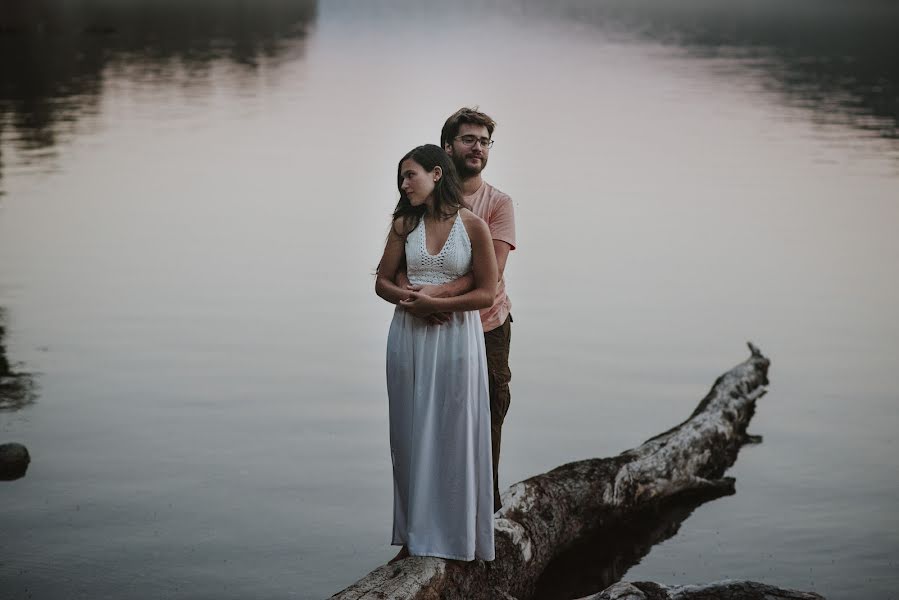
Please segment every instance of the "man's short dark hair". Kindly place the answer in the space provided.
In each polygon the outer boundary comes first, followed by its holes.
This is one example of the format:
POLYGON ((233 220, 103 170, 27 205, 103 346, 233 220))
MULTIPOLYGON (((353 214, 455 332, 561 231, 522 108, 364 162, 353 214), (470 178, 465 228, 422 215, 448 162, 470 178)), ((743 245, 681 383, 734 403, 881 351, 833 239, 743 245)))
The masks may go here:
POLYGON ((441 146, 444 147, 452 142, 457 135, 462 124, 467 124, 478 125, 486 127, 488 131, 488 134, 491 138, 496 125, 492 118, 477 109, 479 107, 463 107, 451 115, 446 121, 441 132, 441 146))

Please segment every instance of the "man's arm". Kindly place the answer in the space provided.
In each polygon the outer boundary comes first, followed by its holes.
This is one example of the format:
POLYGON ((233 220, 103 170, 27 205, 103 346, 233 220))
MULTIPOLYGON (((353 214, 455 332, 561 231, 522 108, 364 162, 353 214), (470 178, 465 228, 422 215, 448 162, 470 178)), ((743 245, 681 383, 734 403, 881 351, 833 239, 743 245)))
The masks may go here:
POLYGON ((419 286, 409 286, 408 289, 421 292, 435 298, 447 298, 462 295, 475 288, 475 280, 472 272, 469 272, 464 275, 454 280, 444 284, 419 286))
POLYGON ((461 218, 471 241, 472 253, 472 265, 471 272, 474 278, 474 288, 462 295, 445 298, 436 298, 417 291, 410 291, 408 298, 398 303, 413 314, 425 314, 476 310, 490 307, 494 301, 498 279, 496 261, 489 229, 484 221, 467 212, 461 218))
MULTIPOLYGON (((399 287, 412 291, 416 291, 435 298, 449 298, 459 296, 467 293, 476 287, 473 273, 469 273, 457 279, 442 285, 436 285, 414 286, 409 283, 404 263, 396 276, 396 282, 399 287)), ((512 208, 511 200, 507 200, 498 207, 492 218, 499 234, 507 239, 514 240, 514 215, 512 208)), ((505 240, 491 239, 498 268, 498 281, 502 279, 509 253, 513 248, 513 244, 505 240)), ((429 315, 418 315, 433 323, 445 322, 449 319, 449 315, 445 313, 433 313, 429 315)))
MULTIPOLYGON (((397 283, 402 288, 418 291, 435 298, 445 298, 459 296, 475 288, 474 274, 470 272, 446 284, 418 286, 411 285, 404 270, 398 274, 397 283)), ((512 246, 506 242, 498 240, 491 240, 498 267, 498 281, 502 279, 504 269, 512 246)))
MULTIPOLYGON (((407 288, 420 291, 432 297, 439 298, 455 297, 466 293, 475 287, 474 274, 470 272, 450 282, 438 285, 412 286, 407 288)), ((498 267, 498 281, 502 279, 503 273, 511 247, 507 242, 496 240, 491 240, 498 267)), ((398 277, 397 284, 403 287, 410 286, 406 273, 402 271, 398 277)))
POLYGON ((435 298, 439 297, 443 298, 457 296, 465 293, 475 288, 474 278, 471 272, 457 279, 445 284, 419 286, 421 285, 412 285, 408 277, 405 262, 405 257, 397 272, 395 282, 400 288, 418 291, 435 298))

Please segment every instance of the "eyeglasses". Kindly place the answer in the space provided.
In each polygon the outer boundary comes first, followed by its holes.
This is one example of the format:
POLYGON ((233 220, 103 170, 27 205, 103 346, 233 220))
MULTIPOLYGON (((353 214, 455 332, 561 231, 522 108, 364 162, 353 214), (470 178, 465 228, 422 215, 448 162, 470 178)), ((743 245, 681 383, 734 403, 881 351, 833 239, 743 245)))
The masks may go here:
POLYGON ((453 139, 459 140, 465 147, 471 147, 478 143, 484 148, 490 148, 494 145, 494 140, 485 137, 479 138, 473 135, 466 135, 462 136, 458 136, 453 139))

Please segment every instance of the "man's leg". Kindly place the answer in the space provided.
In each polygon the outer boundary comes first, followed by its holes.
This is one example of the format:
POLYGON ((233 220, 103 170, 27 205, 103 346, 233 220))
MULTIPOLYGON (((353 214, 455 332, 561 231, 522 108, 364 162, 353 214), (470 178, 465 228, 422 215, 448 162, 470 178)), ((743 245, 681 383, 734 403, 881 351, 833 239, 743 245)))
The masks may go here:
POLYGON ((508 362, 511 336, 511 315, 501 326, 485 333, 485 339, 490 399, 494 500, 494 511, 498 510, 501 506, 500 496, 498 486, 498 467, 500 454, 501 436, 502 425, 510 404, 510 396, 509 383, 511 379, 511 373, 508 362))

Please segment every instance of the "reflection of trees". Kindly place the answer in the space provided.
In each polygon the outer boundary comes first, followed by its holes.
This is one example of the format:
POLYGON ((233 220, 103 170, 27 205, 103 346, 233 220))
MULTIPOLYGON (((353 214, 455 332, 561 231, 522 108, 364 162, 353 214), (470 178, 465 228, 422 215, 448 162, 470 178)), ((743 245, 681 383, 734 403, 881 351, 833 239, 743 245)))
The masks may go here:
POLYGON ((53 147, 61 134, 70 132, 71 124, 86 113, 97 110, 105 72, 110 68, 121 68, 134 77, 152 76, 154 80, 188 79, 191 85, 216 60, 228 60, 247 67, 249 77, 260 62, 276 60, 286 52, 299 48, 318 10, 315 0, 88 0, 73 2, 60 0, 0 0, 0 127, 6 122, 13 130, 5 132, 23 149, 30 150, 53 147))
POLYGON ((538 600, 565 600, 584 597, 596 593, 621 580, 630 568, 638 564, 651 550, 654 546, 676 535, 682 523, 701 505, 713 499, 732 492, 717 491, 693 494, 637 514, 617 526, 600 529, 583 538, 551 562, 538 582, 534 598, 538 600))
POLYGON ((0 307, 0 410, 17 410, 34 401, 35 395, 34 391, 35 387, 33 377, 28 373, 14 371, 7 358, 5 340, 4 310, 0 307))
POLYGON ((759 70, 771 84, 791 101, 814 110, 825 119, 843 122, 888 138, 899 138, 899 4, 891 0, 793 0, 786 2, 771 0, 681 0, 674 2, 659 0, 565 0, 549 3, 544 0, 520 0, 531 10, 604 27, 633 32, 667 43, 679 45, 700 56, 737 58, 759 70))

